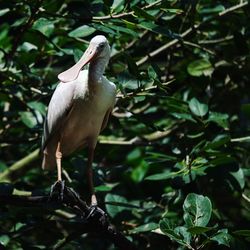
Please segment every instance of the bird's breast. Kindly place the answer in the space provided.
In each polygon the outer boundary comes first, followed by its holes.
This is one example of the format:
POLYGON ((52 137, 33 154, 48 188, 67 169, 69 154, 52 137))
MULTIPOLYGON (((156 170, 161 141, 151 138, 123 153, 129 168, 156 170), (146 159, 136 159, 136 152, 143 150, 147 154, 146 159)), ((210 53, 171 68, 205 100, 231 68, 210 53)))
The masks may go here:
POLYGON ((95 147, 96 142, 101 129, 105 114, 109 110, 112 105, 113 100, 112 99, 107 92, 104 91, 100 88, 93 91, 85 91, 85 95, 77 95, 74 99, 71 111, 69 113, 66 121, 63 127, 62 150, 64 154, 69 154, 76 149, 86 144, 95 147))

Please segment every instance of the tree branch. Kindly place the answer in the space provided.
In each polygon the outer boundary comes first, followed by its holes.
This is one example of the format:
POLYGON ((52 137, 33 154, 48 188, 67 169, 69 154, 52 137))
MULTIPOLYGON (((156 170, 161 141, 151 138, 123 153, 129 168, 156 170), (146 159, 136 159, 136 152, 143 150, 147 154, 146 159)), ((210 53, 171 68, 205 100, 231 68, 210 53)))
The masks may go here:
MULTIPOLYGON (((93 20, 97 20, 99 21, 106 20, 110 19, 123 18, 127 16, 134 15, 135 12, 133 11, 129 11, 131 12, 117 14, 113 15, 109 14, 111 15, 96 17, 92 17, 93 20)), ((156 1, 144 7, 141 8, 143 9, 147 9, 152 7, 162 2, 162 0, 157 0, 159 1, 156 1)))
MULTIPOLYGON (((13 205, 23 207, 36 207, 47 208, 54 210, 63 207, 69 209, 75 213, 73 214, 78 215, 77 221, 80 221, 81 226, 80 229, 82 230, 76 232, 75 235, 77 237, 87 232, 91 233, 92 232, 100 234, 107 238, 115 244, 115 246, 122 250, 136 250, 135 245, 130 241, 110 223, 106 214, 101 208, 97 207, 89 207, 80 197, 74 190, 65 186, 63 194, 63 200, 58 199, 58 195, 54 192, 52 196, 29 196, 7 195, 0 195, 0 205, 13 205)), ((58 245, 53 249, 59 249, 68 242, 73 239, 72 236, 65 239, 58 245)))
POLYGON ((139 66, 143 64, 149 60, 151 58, 157 55, 171 47, 175 45, 181 41, 187 36, 199 29, 204 25, 211 22, 212 21, 223 16, 248 5, 248 1, 246 1, 231 7, 206 20, 197 25, 194 25, 194 26, 187 29, 187 30, 180 34, 180 38, 178 39, 174 39, 168 43, 155 50, 151 52, 147 55, 141 59, 136 62, 137 66, 139 66))
POLYGON ((39 153, 39 149, 36 149, 28 155, 18 161, 5 170, 4 172, 0 173, 0 181, 7 180, 14 174, 19 171, 25 169, 23 168, 27 168, 30 164, 31 163, 37 159, 38 159, 39 153))

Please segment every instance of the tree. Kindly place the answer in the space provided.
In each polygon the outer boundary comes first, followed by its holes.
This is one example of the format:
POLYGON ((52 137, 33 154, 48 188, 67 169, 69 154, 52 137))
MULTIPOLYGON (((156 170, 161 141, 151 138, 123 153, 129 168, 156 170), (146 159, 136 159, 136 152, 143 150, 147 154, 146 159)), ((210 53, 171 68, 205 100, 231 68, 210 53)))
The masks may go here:
MULTIPOLYGON (((0 130, 1 155, 0 166, 0 195, 43 195, 48 193, 55 178, 54 174, 44 172, 40 169, 41 161, 38 153, 46 107, 57 82, 57 75, 70 66, 81 56, 93 35, 104 34, 111 44, 112 55, 105 75, 116 84, 118 89, 116 106, 107 128, 99 138, 94 165, 96 191, 101 208, 106 211, 112 223, 133 241, 139 249, 248 249, 250 232, 249 227, 249 205, 250 201, 249 174, 249 118, 250 114, 249 93, 250 68, 249 59, 249 1, 173 1, 157 0, 134 1, 113 0, 77 1, 41 0, 23 1, 14 0, 1 2, 0 19, 0 56, 1 78, 0 109, 1 113, 0 130)), ((55 210, 38 207, 10 206, 0 198, 0 245, 9 249, 40 249, 44 248, 87 249, 113 249, 111 242, 97 234, 80 234, 72 238, 68 236, 79 232, 78 222, 79 218, 66 208, 55 210)), ((75 189, 84 200, 88 197, 85 176, 86 152, 81 151, 63 160, 67 185, 75 189)))

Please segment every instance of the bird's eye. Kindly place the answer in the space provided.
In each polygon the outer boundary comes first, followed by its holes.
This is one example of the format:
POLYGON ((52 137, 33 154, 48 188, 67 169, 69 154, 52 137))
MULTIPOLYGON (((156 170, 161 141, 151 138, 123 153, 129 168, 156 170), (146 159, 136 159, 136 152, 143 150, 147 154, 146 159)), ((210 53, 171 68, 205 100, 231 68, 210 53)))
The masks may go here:
POLYGON ((104 43, 102 43, 98 46, 101 48, 105 47, 104 46, 104 43))

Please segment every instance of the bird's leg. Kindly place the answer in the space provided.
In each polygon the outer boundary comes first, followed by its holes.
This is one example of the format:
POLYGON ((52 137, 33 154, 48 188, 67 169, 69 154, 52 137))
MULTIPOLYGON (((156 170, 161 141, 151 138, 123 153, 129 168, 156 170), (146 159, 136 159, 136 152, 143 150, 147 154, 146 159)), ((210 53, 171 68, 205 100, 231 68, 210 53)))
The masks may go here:
POLYGON ((59 140, 57 147, 55 155, 56 157, 57 173, 57 182, 52 186, 51 191, 51 195, 50 195, 51 197, 56 187, 59 186, 60 190, 59 192, 60 196, 60 199, 63 200, 64 185, 64 181, 62 181, 62 172, 61 161, 62 157, 60 141, 59 140))
POLYGON ((87 169, 88 183, 91 195, 91 206, 95 206, 97 205, 97 201, 96 196, 94 190, 93 178, 92 161, 93 163, 94 149, 91 147, 89 147, 88 150, 88 164, 87 169))
POLYGON ((56 151, 56 156, 57 172, 57 177, 58 175, 57 181, 60 182, 62 181, 62 172, 61 163, 62 155, 60 147, 60 142, 59 140, 56 151))

